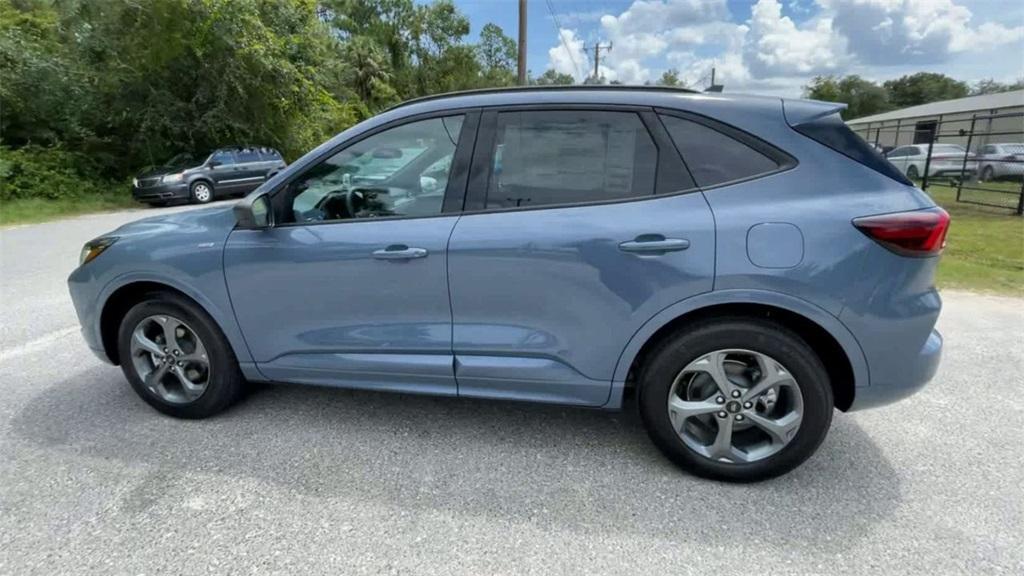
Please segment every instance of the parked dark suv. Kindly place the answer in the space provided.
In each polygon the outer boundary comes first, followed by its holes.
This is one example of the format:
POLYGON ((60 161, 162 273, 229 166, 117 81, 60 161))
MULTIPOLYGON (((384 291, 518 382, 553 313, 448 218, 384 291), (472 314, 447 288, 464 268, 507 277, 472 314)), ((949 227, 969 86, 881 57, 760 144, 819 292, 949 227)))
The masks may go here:
POLYGON ((278 151, 265 147, 229 147, 218 149, 199 160, 187 153, 177 155, 164 165, 145 172, 133 179, 132 194, 136 200, 153 205, 163 205, 174 200, 187 200, 194 203, 208 203, 216 196, 240 195, 247 194, 287 165, 278 151))

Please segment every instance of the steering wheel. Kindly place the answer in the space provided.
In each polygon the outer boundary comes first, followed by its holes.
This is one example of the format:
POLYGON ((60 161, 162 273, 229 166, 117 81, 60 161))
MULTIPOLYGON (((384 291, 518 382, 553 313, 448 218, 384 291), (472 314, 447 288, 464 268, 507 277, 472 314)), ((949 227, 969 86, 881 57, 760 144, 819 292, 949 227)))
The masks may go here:
POLYGON ((364 191, 357 189, 340 189, 330 191, 315 204, 314 208, 319 211, 323 220, 332 220, 354 218, 359 210, 366 205, 366 197, 364 191))
POLYGON ((345 207, 350 218, 354 218, 356 214, 356 210, 357 199, 360 205, 365 205, 365 197, 361 191, 357 189, 351 189, 346 191, 344 197, 345 207))

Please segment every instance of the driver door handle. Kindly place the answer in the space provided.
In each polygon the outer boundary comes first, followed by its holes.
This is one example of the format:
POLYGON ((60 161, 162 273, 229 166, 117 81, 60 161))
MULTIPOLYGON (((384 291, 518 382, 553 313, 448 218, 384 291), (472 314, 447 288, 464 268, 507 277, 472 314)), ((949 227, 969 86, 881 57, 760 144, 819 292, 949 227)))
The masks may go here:
POLYGON ((428 251, 424 248, 412 247, 402 244, 394 244, 382 249, 374 251, 372 254, 375 259, 388 260, 405 260, 423 258, 428 255, 428 251))

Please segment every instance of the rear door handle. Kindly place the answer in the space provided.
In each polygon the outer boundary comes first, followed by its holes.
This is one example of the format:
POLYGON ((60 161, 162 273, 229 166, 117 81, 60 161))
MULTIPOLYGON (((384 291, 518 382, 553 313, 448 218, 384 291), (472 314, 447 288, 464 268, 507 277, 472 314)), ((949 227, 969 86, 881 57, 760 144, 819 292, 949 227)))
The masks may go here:
POLYGON ((374 251, 372 254, 375 259, 388 260, 406 260, 426 257, 429 253, 425 248, 411 247, 401 244, 394 244, 382 249, 374 251))
POLYGON ((646 234, 637 237, 633 240, 620 243, 619 247, 621 251, 633 253, 647 253, 660 254, 670 252, 685 250, 691 245, 688 239, 668 238, 658 234, 646 234))

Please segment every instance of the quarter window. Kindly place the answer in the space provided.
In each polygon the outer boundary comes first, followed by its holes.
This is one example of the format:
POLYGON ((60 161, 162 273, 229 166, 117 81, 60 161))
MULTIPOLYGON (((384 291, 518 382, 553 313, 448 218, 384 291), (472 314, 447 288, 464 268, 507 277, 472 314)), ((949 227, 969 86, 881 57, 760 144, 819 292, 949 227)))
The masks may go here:
POLYGON ((418 121, 388 129, 355 143, 308 170, 289 186, 290 209, 284 218, 293 222, 312 222, 400 216, 414 217, 440 214, 453 156, 455 152, 464 117, 460 115, 418 121))
POLYGON ((698 123, 672 116, 660 116, 672 140, 699 186, 705 187, 748 178, 777 170, 779 166, 774 160, 743 143, 718 131, 698 123))
POLYGON ((574 111, 523 111, 500 113, 497 118, 495 142, 487 191, 486 208, 493 209, 604 201, 653 194, 657 162, 657 148, 638 115, 628 112, 574 111))
POLYGON ((264 148, 260 150, 260 157, 261 161, 280 161, 282 158, 279 152, 273 149, 268 148, 264 148))

